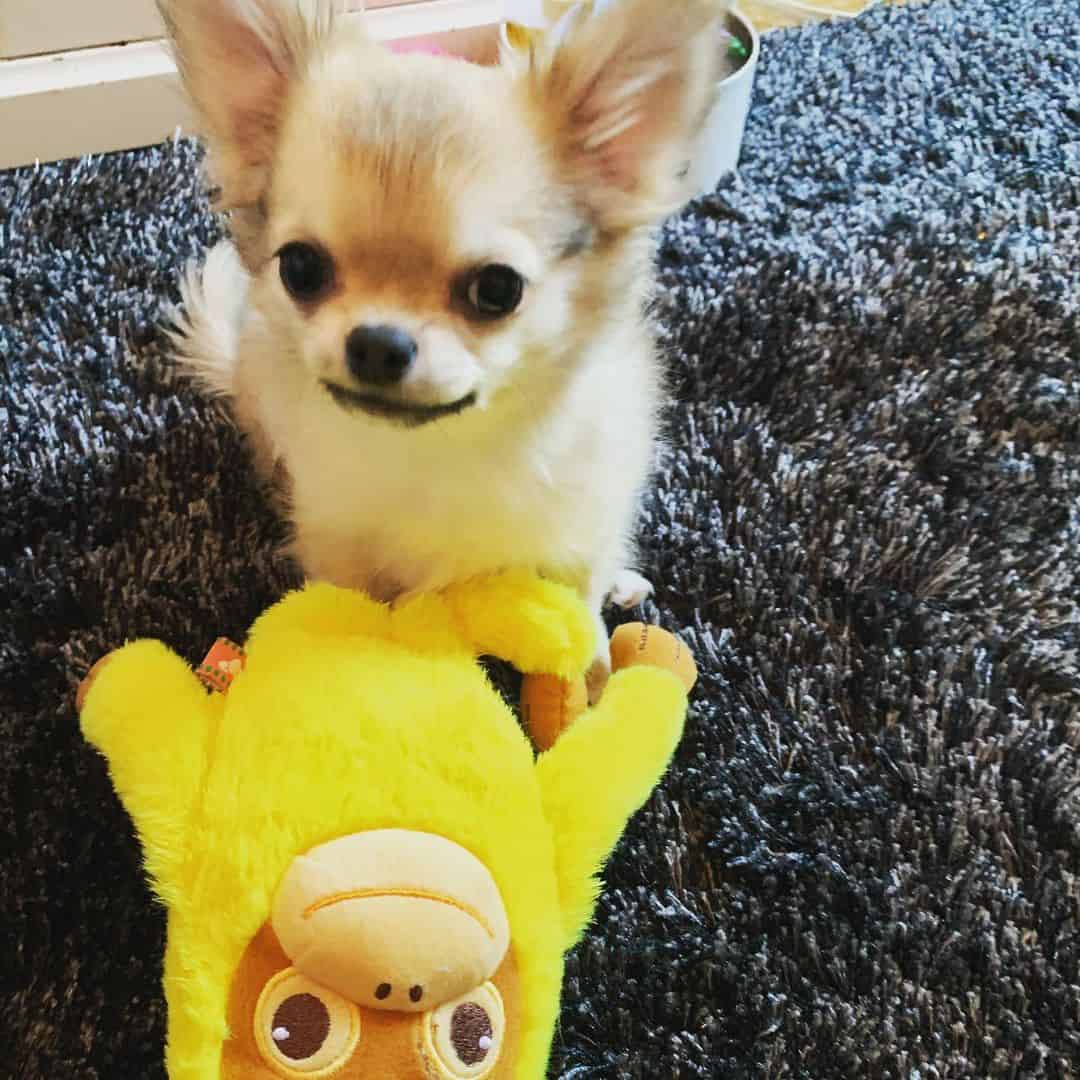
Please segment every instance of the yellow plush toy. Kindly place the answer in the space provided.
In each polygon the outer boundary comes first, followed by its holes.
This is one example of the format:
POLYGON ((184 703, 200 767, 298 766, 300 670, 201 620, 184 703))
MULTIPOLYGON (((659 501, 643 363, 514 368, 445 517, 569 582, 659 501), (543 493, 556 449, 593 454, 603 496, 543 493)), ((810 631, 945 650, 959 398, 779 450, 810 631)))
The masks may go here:
POLYGON ((159 642, 127 645, 95 666, 79 694, 83 731, 108 759, 114 784, 140 835, 149 876, 169 915, 164 985, 169 1009, 167 1063, 170 1080, 263 1080, 334 1077, 373 1080, 540 1080, 545 1070, 558 1009, 565 951, 578 940, 594 910, 598 870, 666 767, 683 727, 687 680, 655 666, 635 665, 615 673, 600 705, 584 713, 539 760, 475 657, 497 655, 523 670, 576 679, 592 658, 593 621, 570 591, 531 577, 511 573, 387 607, 357 593, 318 584, 292 594, 256 621, 243 652, 214 654, 197 673, 159 642))

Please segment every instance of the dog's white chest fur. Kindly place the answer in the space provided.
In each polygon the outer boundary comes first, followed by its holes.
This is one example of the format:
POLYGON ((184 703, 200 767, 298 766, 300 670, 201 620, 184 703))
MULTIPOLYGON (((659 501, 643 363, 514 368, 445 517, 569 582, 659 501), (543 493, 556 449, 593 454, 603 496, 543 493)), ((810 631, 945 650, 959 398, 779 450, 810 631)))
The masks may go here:
POLYGON ((568 392, 538 415, 496 401, 491 409, 411 429, 345 411, 300 372, 284 371, 251 402, 273 453, 282 459, 290 474, 297 555, 308 574, 385 595, 433 588, 509 566, 529 566, 576 585, 586 594, 611 587, 611 581, 593 582, 593 574, 614 578, 626 556, 626 530, 649 463, 653 404, 646 370, 635 376, 632 359, 623 355, 615 379, 602 362, 586 364, 568 392))

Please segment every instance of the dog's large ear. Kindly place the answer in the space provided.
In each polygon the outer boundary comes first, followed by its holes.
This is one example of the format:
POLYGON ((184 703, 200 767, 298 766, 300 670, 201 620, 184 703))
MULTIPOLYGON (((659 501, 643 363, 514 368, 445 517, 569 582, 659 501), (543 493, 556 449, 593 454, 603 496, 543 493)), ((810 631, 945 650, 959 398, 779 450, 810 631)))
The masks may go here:
POLYGON ((536 46, 527 68, 530 95, 548 135, 554 140, 568 181, 601 228, 618 229, 653 222, 676 208, 684 195, 679 181, 710 103, 722 53, 718 29, 727 4, 709 0, 594 0, 592 7, 577 5, 536 46))
POLYGON ((157 0, 172 40, 182 77, 197 112, 211 151, 211 173, 224 208, 240 208, 253 205, 263 195, 285 103, 291 86, 301 74, 319 40, 329 31, 337 3, 333 0, 157 0))

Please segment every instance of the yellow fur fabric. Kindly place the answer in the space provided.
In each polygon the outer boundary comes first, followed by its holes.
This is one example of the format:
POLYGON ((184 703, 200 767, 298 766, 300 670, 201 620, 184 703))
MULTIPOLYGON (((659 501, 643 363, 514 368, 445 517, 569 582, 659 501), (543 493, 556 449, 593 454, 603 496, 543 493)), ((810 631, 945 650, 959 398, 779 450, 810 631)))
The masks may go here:
POLYGON ((219 1078, 231 979, 245 948, 268 917, 276 888, 293 857, 331 839, 371 829, 403 828, 435 833, 460 844, 488 866, 504 898, 523 990, 524 1025, 517 1080, 541 1080, 558 1012, 565 949, 580 935, 594 907, 597 873, 626 824, 666 768, 685 714, 685 693, 671 674, 641 667, 615 675, 605 699, 537 763, 515 720, 474 658, 493 653, 528 671, 580 674, 592 655, 593 620, 569 590, 522 575, 506 575, 387 608, 358 593, 318 585, 289 596, 257 621, 247 643, 247 666, 226 695, 207 695, 187 665, 157 642, 139 642, 121 649, 97 674, 82 709, 83 732, 107 757, 117 791, 137 826, 153 886, 169 909, 165 983, 169 1012, 167 1063, 170 1080, 219 1078))

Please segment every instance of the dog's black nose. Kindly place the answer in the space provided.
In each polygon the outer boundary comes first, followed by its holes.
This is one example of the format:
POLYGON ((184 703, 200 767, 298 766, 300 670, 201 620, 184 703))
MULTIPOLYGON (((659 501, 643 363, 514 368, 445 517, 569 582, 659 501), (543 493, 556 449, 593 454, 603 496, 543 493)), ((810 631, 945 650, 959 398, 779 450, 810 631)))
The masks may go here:
POLYGON ((346 339, 346 356, 348 369, 357 380, 373 385, 390 385, 401 381, 416 356, 417 348, 415 340, 406 332, 396 327, 384 325, 363 325, 355 328, 346 339))

